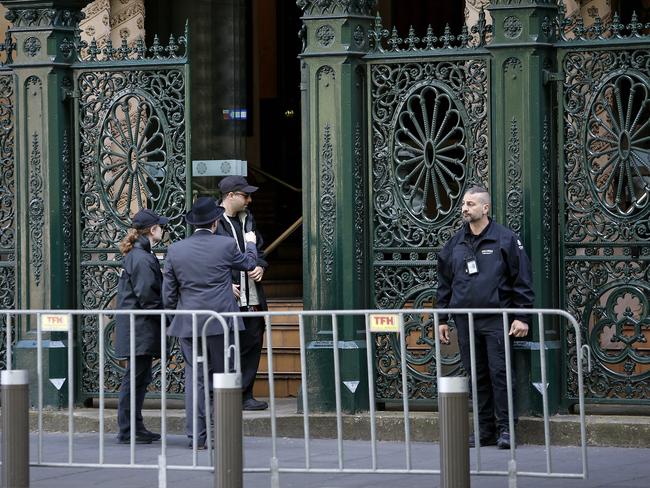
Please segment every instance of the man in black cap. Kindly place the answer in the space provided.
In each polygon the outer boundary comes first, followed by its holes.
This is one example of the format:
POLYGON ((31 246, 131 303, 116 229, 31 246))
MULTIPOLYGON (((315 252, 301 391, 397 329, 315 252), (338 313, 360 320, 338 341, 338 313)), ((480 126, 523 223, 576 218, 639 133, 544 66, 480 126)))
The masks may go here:
MULTIPOLYGON (((189 310, 213 310, 217 312, 235 312, 239 309, 232 291, 232 269, 244 271, 253 270, 257 263, 256 237, 254 232, 244 233, 245 247, 243 253, 232 239, 213 235, 218 227, 218 220, 224 211, 212 197, 202 197, 197 199, 185 217, 187 222, 195 227, 194 233, 189 237, 171 245, 168 250, 163 277, 163 302, 166 309, 189 310)), ((201 367, 193 370, 192 317, 188 315, 176 315, 168 329, 168 335, 178 337, 185 362, 185 385, 186 431, 189 438, 193 440, 193 394, 198 395, 197 432, 196 447, 203 449, 207 438, 204 400, 204 381, 201 367), (192 392, 192 377, 197 374, 198 391, 192 392)), ((210 393, 213 373, 223 372, 224 360, 224 345, 222 324, 213 319, 206 328, 210 393)), ((206 317, 197 319, 197 331, 199 339, 206 317)))
MULTIPOLYGON (((251 195, 259 188, 248 184, 244 176, 227 176, 220 181, 219 186, 222 198, 221 205, 226 211, 221 215, 217 234, 234 238, 240 250, 244 249, 244 233, 255 232, 257 239, 257 265, 251 272, 233 271, 233 291, 238 300, 239 310, 244 311, 259 311, 268 309, 264 292, 261 282, 265 270, 268 265, 261 252, 263 240, 257 229, 253 216, 248 207, 252 200, 251 195)), ((260 360, 265 326, 263 317, 248 317, 244 319, 245 329, 240 335, 240 351, 242 374, 243 410, 263 410, 269 407, 267 403, 253 398, 253 387, 260 360)))

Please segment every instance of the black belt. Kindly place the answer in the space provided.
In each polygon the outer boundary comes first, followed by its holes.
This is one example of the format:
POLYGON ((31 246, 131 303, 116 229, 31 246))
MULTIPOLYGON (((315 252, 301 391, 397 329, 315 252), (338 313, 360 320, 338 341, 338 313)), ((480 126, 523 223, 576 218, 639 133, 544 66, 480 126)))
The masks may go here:
POLYGON ((244 311, 256 312, 261 311, 261 309, 259 305, 249 305, 251 306, 246 306, 240 307, 240 311, 244 311))

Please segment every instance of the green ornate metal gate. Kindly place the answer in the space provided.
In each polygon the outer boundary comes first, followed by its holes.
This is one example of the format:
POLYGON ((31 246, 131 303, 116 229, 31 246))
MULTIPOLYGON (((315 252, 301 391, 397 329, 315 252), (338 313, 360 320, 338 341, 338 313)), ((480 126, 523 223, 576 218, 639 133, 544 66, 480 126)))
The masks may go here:
MULTIPOLYGON (((0 70, 0 309, 27 308, 36 309, 113 308, 121 257, 117 245, 128 229, 131 216, 141 208, 151 208, 171 218, 161 245, 154 250, 162 258, 169 243, 184 237, 186 231, 183 216, 191 196, 189 165, 189 69, 188 32, 162 46, 157 36, 149 47, 142 40, 131 46, 124 39, 119 47, 81 41, 79 26, 87 0, 1 0, 11 24, 0 47, 3 60, 0 70)), ((58 346, 45 348, 42 357, 45 376, 66 380, 66 348, 75 347, 79 362, 76 398, 81 401, 98 393, 98 321, 88 318, 75 325, 75 344, 67 344, 65 334, 52 333, 45 338, 58 346)), ((36 353, 31 341, 35 324, 27 319, 14 325, 13 339, 18 343, 13 358, 15 367, 35 368, 36 353)), ((105 337, 107 346, 106 391, 117 391, 121 369, 112 348, 113 322, 107 311, 105 337)), ((169 365, 171 372, 168 391, 175 394, 183 390, 178 354, 173 350, 169 365)), ((68 382, 64 380, 61 388, 44 383, 44 403, 61 406, 68 382)), ((0 366, 5 367, 6 316, 0 315, 0 366)))
MULTIPOLYGON (((446 32, 444 38, 438 39, 429 31, 425 46, 416 47, 418 40, 412 31, 404 41, 406 49, 399 49, 400 40, 395 29, 388 39, 388 49, 384 48, 382 41, 388 34, 377 17, 372 31, 373 49, 365 58, 368 62, 371 127, 372 200, 371 204, 373 253, 374 301, 379 308, 423 307, 431 303, 436 276, 436 253, 460 226, 459 203, 465 190, 473 184, 489 185, 490 157, 488 150, 489 88, 490 61, 488 52, 483 48, 487 31, 484 22, 481 34, 471 39, 466 31, 463 44, 451 49, 452 34, 446 32)), ((436 396, 433 321, 417 316, 409 319, 405 325, 408 346, 409 390, 412 399, 427 399, 436 396)), ((392 399, 401 396, 399 340, 394 334, 378 335, 376 344, 377 366, 377 398, 392 399)), ((454 370, 459 368, 457 353, 444 357, 444 364, 454 370)))
MULTIPOLYGON (((570 310, 583 325, 583 342, 591 347, 593 368, 586 381, 586 398, 596 402, 647 402, 650 382, 650 285, 650 202, 650 56, 647 28, 634 17, 624 26, 617 14, 606 28, 598 16, 588 29, 582 20, 566 21, 564 6, 557 6, 557 15, 547 15, 542 24, 543 33, 556 50, 559 75, 553 74, 551 58, 540 56, 547 82, 555 79, 559 107, 558 140, 562 155, 560 221, 560 294, 551 301, 570 310)), ((379 17, 369 35, 374 45, 364 59, 368 62, 371 128, 372 236, 375 304, 382 308, 419 307, 431 302, 435 281, 435 254, 459 226, 459 199, 467 186, 478 181, 492 188, 497 210, 511 228, 521 233, 529 246, 538 239, 526 233, 522 216, 524 183, 520 151, 520 126, 513 116, 509 133, 503 131, 506 161, 493 162, 488 146, 497 142, 488 129, 488 120, 500 116, 490 108, 505 104, 489 81, 495 79, 495 49, 485 38, 488 29, 482 16, 470 35, 466 29, 454 39, 448 30, 437 40, 430 31, 420 40, 412 30, 404 39, 382 27, 379 17), (501 204, 493 189, 506 192, 501 204), (498 172, 506 173, 506 184, 498 180, 498 172)), ((432 324, 427 318, 415 317, 405 325, 408 337, 409 392, 412 399, 435 397, 435 369, 432 324)), ((541 253, 536 280, 552 277, 552 204, 551 125, 546 115, 542 127, 542 222, 534 224, 541 232, 541 253)), ((387 334, 377 338, 377 398, 398 399, 401 389, 397 338, 387 334)), ((568 404, 577 397, 575 338, 569 330, 563 332, 563 397, 568 404)), ((504 74, 515 79, 522 74, 522 64, 516 55, 501 54, 504 74)), ((507 13, 503 25, 505 37, 514 38, 523 29, 517 17, 507 13)), ((460 367, 454 354, 442 351, 446 366, 451 372, 460 367)))
MULTIPOLYGON (((79 308, 95 309, 114 308, 121 258, 118 247, 130 224, 130 217, 141 208, 150 208, 170 219, 162 243, 153 250, 162 259, 168 244, 185 237, 186 229, 183 217, 190 195, 190 173, 186 170, 190 159, 189 131, 188 32, 177 40, 172 36, 167 46, 160 45, 157 36, 152 46, 148 47, 141 40, 133 49, 124 42, 120 48, 107 47, 100 50, 94 41, 88 46, 83 46, 84 57, 74 64, 75 137, 78 194, 79 278, 79 308)), ((80 354, 83 367, 80 384, 82 398, 98 394, 98 319, 86 317, 80 325, 80 354)), ((106 317, 106 391, 118 391, 122 369, 114 354, 113 341, 114 323, 111 316, 106 317)), ((168 363, 171 373, 168 380, 168 392, 182 393, 181 358, 174 348, 168 363)), ((154 369, 153 391, 159 388, 158 374, 161 366, 158 362, 154 369)))
MULTIPOLYGON (((616 14, 610 26, 603 26, 598 17, 588 30, 581 21, 568 30, 563 23, 552 25, 558 38, 558 65, 561 71, 560 100, 560 145, 562 149, 562 268, 564 272, 563 305, 581 322, 583 343, 590 345, 593 369, 585 377, 585 397, 592 402, 647 402, 650 398, 650 232, 650 41, 648 26, 639 23, 635 14, 626 26, 616 14)), ((564 353, 564 393, 568 401, 577 398, 576 350, 574 334, 567 330, 564 353)))
MULTIPOLYGON (((519 233, 532 262, 537 307, 566 308, 582 322, 584 343, 591 345, 593 370, 588 376, 586 397, 592 401, 647 402, 650 377, 650 285, 650 224, 650 24, 642 24, 635 15, 624 25, 616 13, 608 24, 591 11, 589 19, 567 18, 563 2, 556 0, 491 0, 489 24, 482 12, 476 24, 453 34, 448 26, 443 33, 385 30, 374 0, 297 0, 304 11, 303 49, 304 188, 308 189, 305 211, 305 308, 421 307, 433 302, 436 283, 436 253, 460 226, 460 198, 469 184, 486 184, 493 196, 493 217, 519 233), (370 227, 366 236, 355 224, 367 214, 370 227), (326 249, 321 263, 309 257, 311 249, 326 249), (361 268, 372 272, 368 287, 364 289, 361 268), (357 189, 368 188, 366 200, 357 198, 357 189)), ((430 399, 436 398, 433 326, 429 317, 411 316, 406 325, 409 398, 430 399)), ((545 337, 552 368, 548 391, 556 408, 569 405, 577 396, 575 336, 554 322, 545 337)), ((380 334, 375 342, 376 394, 378 401, 400 399, 402 389, 397 338, 380 334)), ((541 397, 539 371, 537 329, 533 328, 531 340, 516 347, 520 408, 534 411, 541 397)), ((452 375, 460 369, 457 352, 444 348, 443 367, 452 375)), ((364 373, 350 352, 344 370, 352 381, 364 373)), ((346 391, 344 401, 353 411, 364 399, 346 391)), ((327 337, 327 325, 313 325, 312 338, 327 337)), ((351 327, 345 340, 355 340, 362 331, 351 327)))

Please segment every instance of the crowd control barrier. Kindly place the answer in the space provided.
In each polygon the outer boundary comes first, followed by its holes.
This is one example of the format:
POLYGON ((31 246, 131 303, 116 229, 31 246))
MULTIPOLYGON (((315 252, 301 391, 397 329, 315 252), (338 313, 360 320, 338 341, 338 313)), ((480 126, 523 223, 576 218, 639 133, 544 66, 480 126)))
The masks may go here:
MULTIPOLYGON (((166 332, 168 318, 180 315, 190 316, 192 321, 193 369, 198 372, 201 366, 204 378, 209 378, 205 333, 207 325, 214 321, 222 326, 224 333, 224 374, 218 374, 214 376, 240 376, 239 336, 229 324, 229 320, 212 311, 198 310, 9 310, 0 312, 5 317, 6 331, 7 370, 2 372, 3 404, 3 422, 15 423, 9 418, 18 415, 26 417, 29 403, 11 395, 17 381, 14 377, 22 379, 21 389, 15 393, 21 395, 27 391, 27 370, 13 370, 15 352, 12 335, 16 320, 35 319, 36 325, 32 330, 36 337, 36 378, 29 379, 36 387, 36 454, 29 462, 30 467, 155 469, 159 471, 159 487, 166 487, 166 470, 196 470, 214 472, 212 456, 213 431, 208 427, 207 438, 208 462, 199 463, 197 439, 197 408, 199 400, 204 402, 206 415, 206 425, 211 426, 210 391, 206 384, 204 398, 193 395, 193 441, 191 462, 186 464, 169 463, 167 459, 167 367, 160 367, 161 423, 160 454, 155 462, 148 462, 137 459, 135 405, 135 368, 130 368, 130 451, 128 460, 117 461, 106 457, 107 435, 105 421, 105 382, 106 346, 105 329, 109 321, 107 316, 128 315, 129 321, 130 365, 135 363, 135 318, 141 315, 160 317, 161 351, 167 351, 168 338, 166 332), (74 400, 75 378, 80 366, 72 347, 67 347, 67 422, 68 451, 66 461, 53 461, 46 458, 43 451, 44 430, 43 425, 44 410, 43 387, 45 380, 43 359, 44 335, 51 331, 67 334, 67 345, 74 344, 74 317, 96 317, 98 326, 99 414, 99 425, 96 462, 75 459, 75 404, 74 400), (16 402, 24 407, 16 409, 16 402), (11 413, 7 412, 6 407, 11 407, 11 413)), ((20 428, 19 440, 14 433, 16 428, 3 431, 3 480, 27 479, 25 486, 29 486, 29 474, 24 472, 27 466, 15 452, 16 441, 22 446, 29 446, 28 430, 20 428)), ((197 392, 198 374, 193 374, 193 391, 197 392)), ((241 422, 241 402, 239 414, 233 417, 241 422)), ((114 443, 115 433, 111 433, 109 442, 114 443)))
MULTIPOLYGON (((440 351, 439 326, 442 318, 446 319, 450 314, 468 316, 472 371, 469 383, 472 394, 472 419, 474 432, 479 432, 476 367, 475 334, 475 315, 495 315, 500 317, 503 325, 504 342, 508 344, 510 324, 508 314, 522 314, 522 309, 409 309, 387 310, 371 310, 291 311, 225 313, 222 317, 264 317, 266 324, 272 450, 268 468, 244 468, 245 473, 270 472, 273 488, 279 488, 280 473, 295 473, 399 474, 441 475, 441 465, 424 468, 413 466, 411 452, 411 436, 405 336, 405 316, 432 317, 436 351, 440 351), (301 390, 304 439, 304 465, 285 467, 278 460, 278 437, 276 403, 274 387, 274 368, 271 320, 272 316, 297 317, 299 326, 301 369, 301 390), (369 465, 363 468, 345 465, 343 453, 344 447, 341 399, 341 385, 340 350, 344 347, 339 340, 339 319, 344 317, 363 317, 366 325, 366 352, 370 426, 369 465), (313 466, 311 452, 309 393, 307 386, 306 333, 305 321, 308 317, 326 319, 331 322, 332 343, 339 346, 332 348, 336 414, 337 465, 325 468, 313 466), (373 349, 372 344, 374 335, 370 320, 375 315, 390 320, 397 317, 394 329, 399 335, 399 348, 404 436, 404 464, 402 468, 382 467, 379 463, 377 453, 378 440, 373 349)), ((545 470, 519 470, 516 458, 517 446, 513 412, 512 358, 510 348, 505 348, 507 379, 509 426, 511 438, 510 457, 507 470, 486 469, 483 462, 480 436, 476 436, 476 447, 473 467, 470 471, 470 475, 503 476, 508 478, 510 488, 516 487, 517 477, 584 479, 588 474, 582 363, 590 360, 588 346, 582 344, 579 326, 575 318, 565 311, 552 309, 526 309, 525 313, 536 320, 539 339, 539 353, 542 385, 548 385, 548 367, 545 334, 549 318, 564 320, 574 329, 578 354, 578 404, 580 425, 579 468, 574 472, 565 472, 554 469, 551 444, 550 414, 547 388, 541 388, 543 410, 545 470)), ((441 354, 435 355, 439 393, 442 368, 441 354)), ((453 446, 440 445, 441 451, 453 446)), ((448 419, 440 419, 441 425, 448 419)))
MULTIPOLYGON (((450 314, 465 314, 468 318, 472 366, 476 363, 474 344, 474 319, 477 314, 495 314, 501 317, 506 344, 510 326, 507 315, 523 311, 506 309, 403 309, 397 310, 276 311, 217 314, 211 311, 117 310, 16 310, 0 312, 6 319, 7 371, 3 371, 3 415, 7 408, 24 410, 26 386, 22 383, 23 373, 12 375, 13 354, 12 321, 26 317, 36 317, 37 373, 37 413, 36 454, 29 462, 30 467, 58 467, 142 469, 159 470, 159 487, 166 487, 167 470, 201 470, 214 473, 214 487, 240 488, 245 473, 269 473, 271 488, 279 488, 282 473, 358 474, 375 475, 398 474, 439 475, 445 483, 469 483, 469 475, 507 476, 510 488, 516 487, 518 477, 585 479, 588 473, 583 388, 583 360, 589 360, 589 347, 582 344, 578 323, 570 314, 560 310, 529 309, 525 312, 535 319, 539 340, 539 356, 542 386, 548 384, 547 348, 545 342, 546 325, 550 320, 563 321, 575 330, 578 355, 578 400, 580 425, 579 468, 574 473, 554 469, 551 442, 549 400, 546 388, 541 388, 544 432, 544 470, 521 470, 517 464, 517 446, 513 412, 512 359, 510 349, 505 348, 511 446, 507 470, 486 469, 482 459, 479 435, 471 467, 467 456, 444 456, 446 452, 467 453, 467 425, 461 426, 466 410, 454 408, 472 391, 473 421, 474 432, 478 432, 477 380, 474 366, 468 382, 442 376, 441 353, 435 356, 440 407, 441 453, 438 464, 433 458, 427 468, 413 465, 406 355, 405 317, 421 316, 423 320, 433 320, 435 351, 440 351, 439 323, 450 314), (104 332, 108 316, 128 315, 130 319, 130 362, 134 363, 135 339, 135 316, 144 315, 160 316, 161 350, 167 351, 166 325, 168 316, 191 315, 194 372, 201 364, 204 378, 208 378, 206 327, 213 320, 224 329, 224 374, 215 375, 214 411, 220 413, 215 422, 215 435, 208 427, 207 446, 209 453, 200 464, 197 453, 199 446, 193 443, 191 462, 184 464, 170 463, 167 454, 167 368, 161 368, 161 433, 160 454, 154 463, 138 460, 135 442, 135 372, 131 368, 131 428, 129 460, 122 462, 107 458, 105 450, 106 443, 104 370, 106 345, 104 332), (72 347, 68 347, 67 461, 53 461, 43 458, 43 345, 43 318, 53 316, 63 318, 67 325, 55 330, 67 332, 67 344, 74 344, 73 317, 88 316, 97 317, 99 368, 99 426, 96 462, 75 459, 74 377, 78 366, 72 347), (271 431, 271 450, 267 466, 246 466, 243 461, 240 390, 239 333, 229 324, 247 316, 264 317, 266 325, 270 409, 268 413, 271 431), (401 378, 404 462, 402 467, 382 466, 378 454, 378 429, 375 392, 373 342, 376 331, 371 328, 371 316, 395 317, 394 333, 398 334, 401 378), (296 316, 299 327, 304 464, 282 465, 277 423, 272 316, 296 316), (340 325, 348 316, 365 320, 369 432, 367 466, 347 465, 344 454, 345 442, 343 428, 340 325), (311 454, 310 420, 312 416, 308 384, 307 333, 305 321, 315 319, 331 322, 333 375, 336 431, 336 461, 332 467, 315 466, 311 454), (211 448, 217 442, 215 455, 211 448)), ((15 443, 18 435, 27 444, 24 422, 18 422, 15 429, 5 428, 3 435, 3 479, 23 479, 26 464, 20 456, 8 457, 7 442, 15 443)), ((205 403, 206 425, 211 426, 210 392, 206 386, 204 399, 193 397, 193 439, 197 439, 196 413, 199 400, 205 403)), ((197 374, 193 378, 193 391, 197 391, 197 374)))

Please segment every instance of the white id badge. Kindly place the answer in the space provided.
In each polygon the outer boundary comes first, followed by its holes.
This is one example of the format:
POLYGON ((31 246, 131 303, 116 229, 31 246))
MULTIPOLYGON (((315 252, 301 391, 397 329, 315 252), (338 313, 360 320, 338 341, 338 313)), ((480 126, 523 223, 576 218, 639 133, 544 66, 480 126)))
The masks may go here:
POLYGON ((472 258, 472 259, 466 261, 466 263, 467 271, 469 275, 477 274, 478 272, 478 268, 477 264, 476 259, 472 258))

